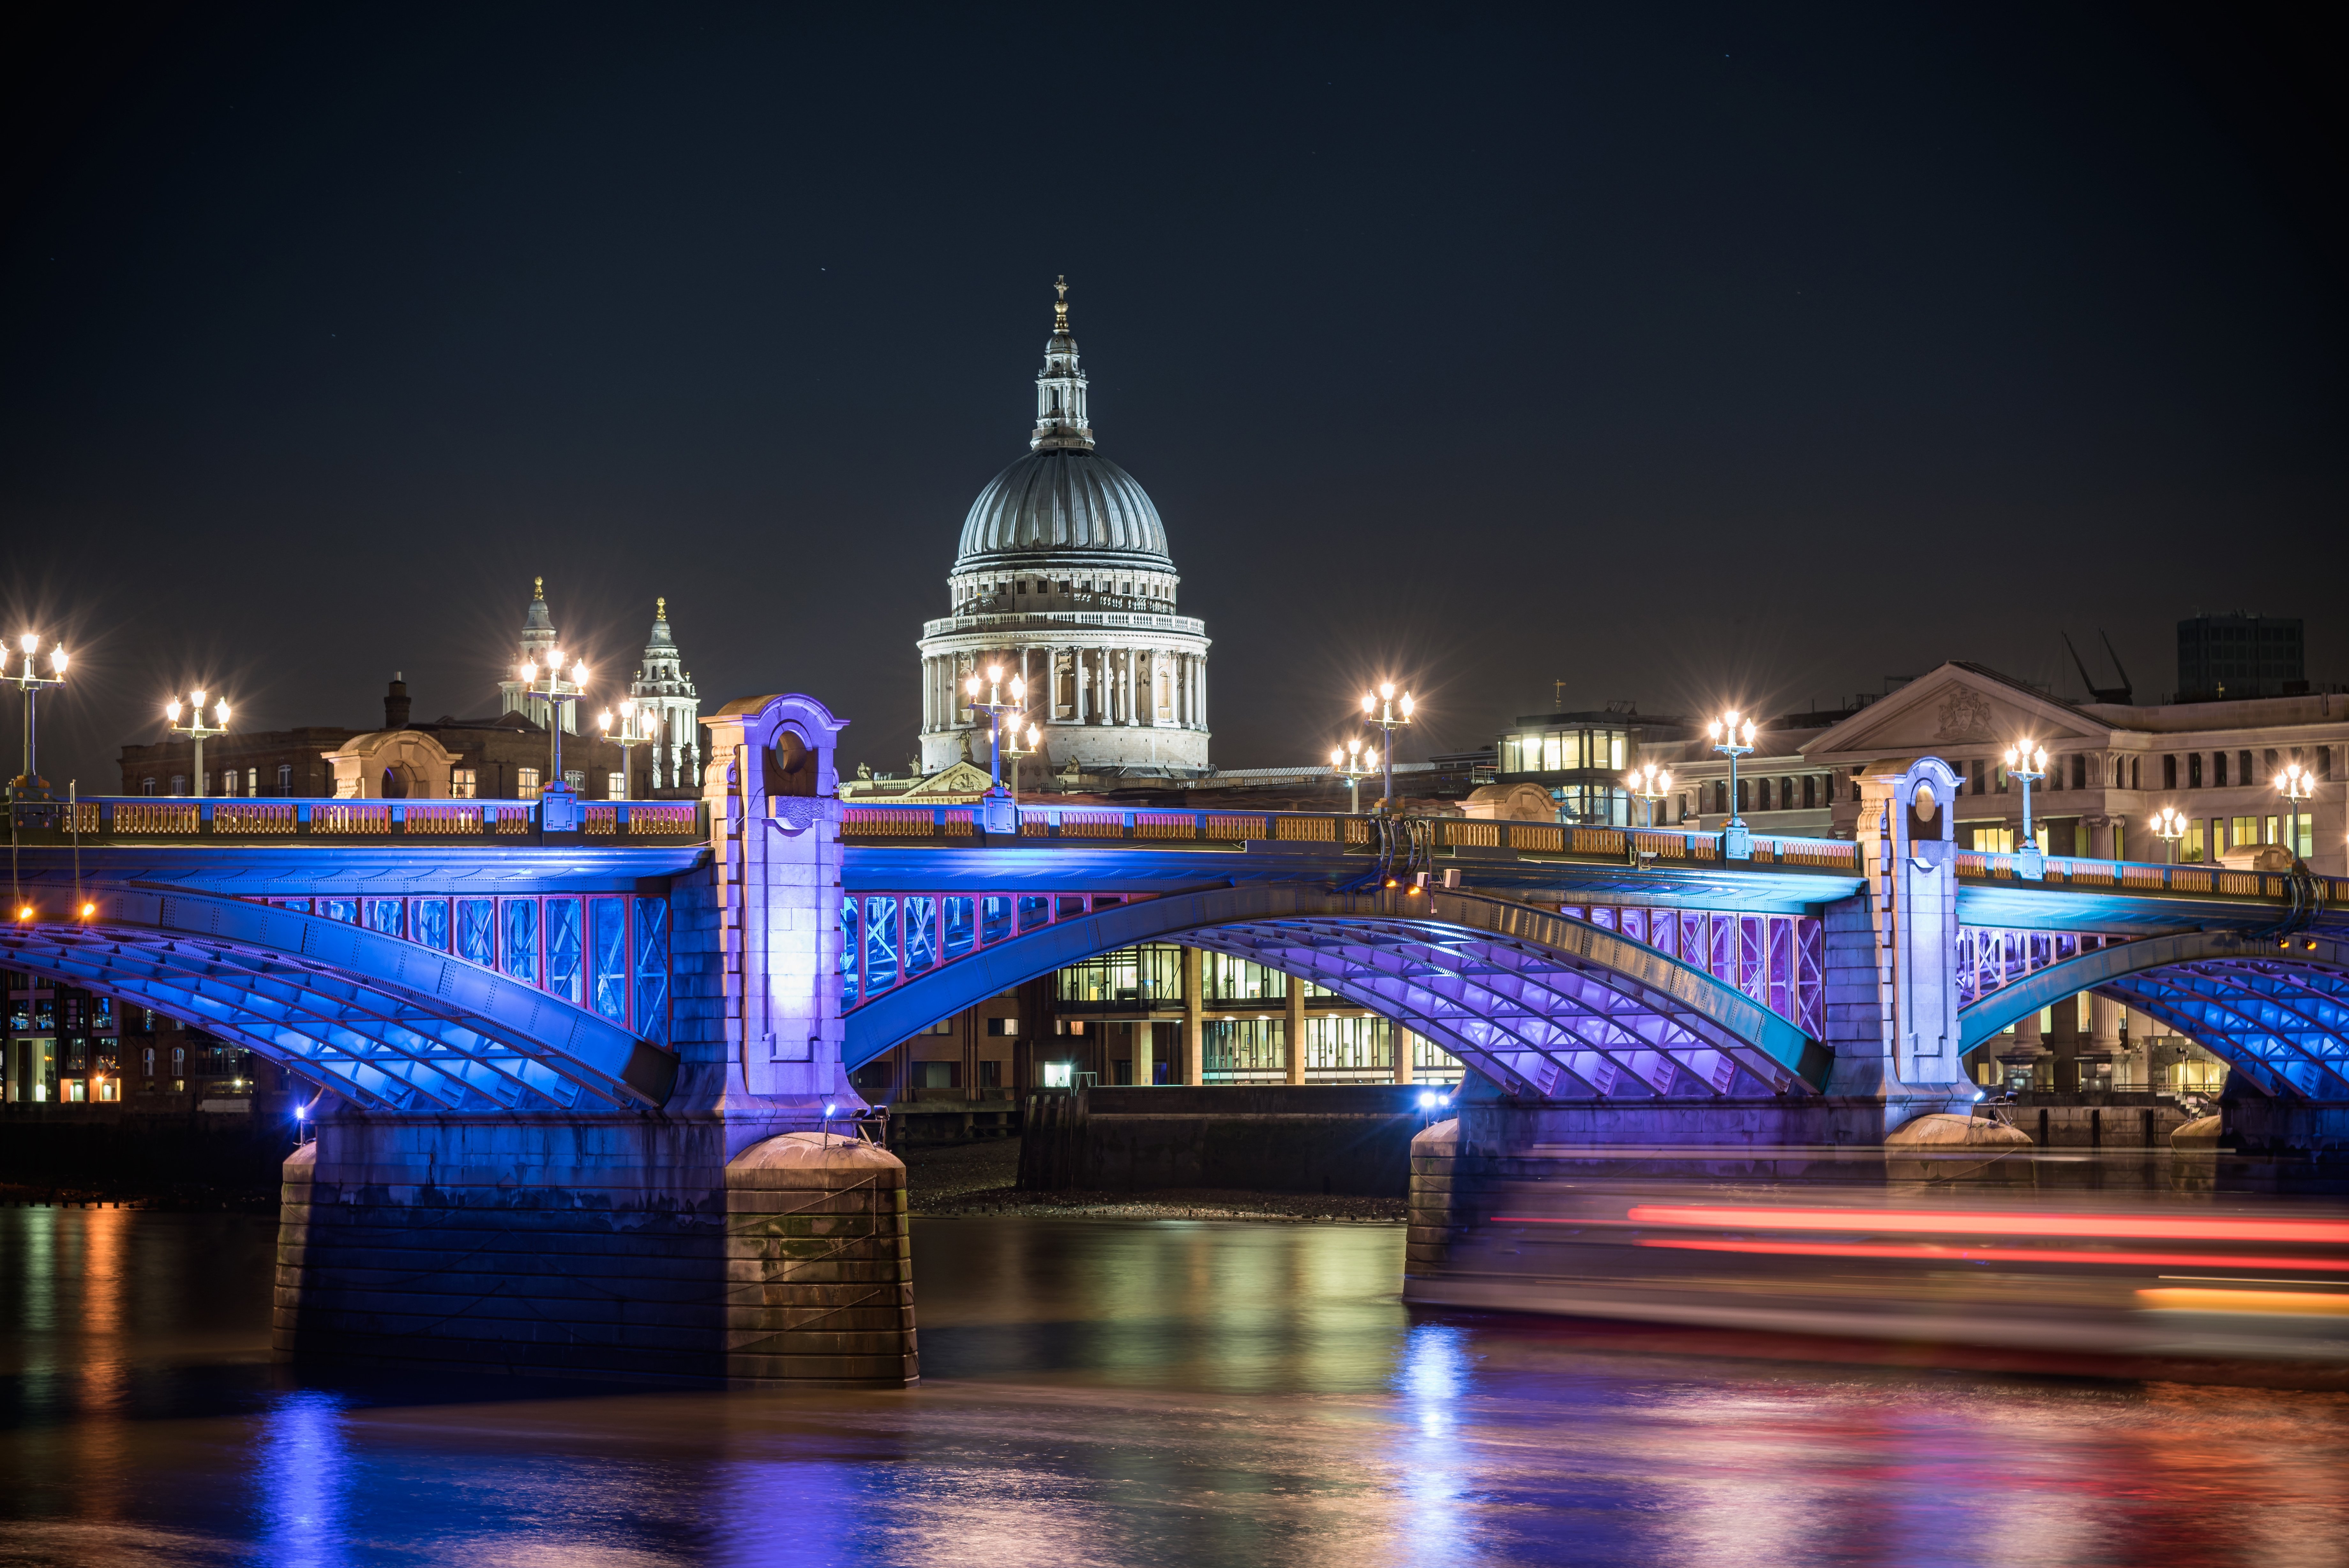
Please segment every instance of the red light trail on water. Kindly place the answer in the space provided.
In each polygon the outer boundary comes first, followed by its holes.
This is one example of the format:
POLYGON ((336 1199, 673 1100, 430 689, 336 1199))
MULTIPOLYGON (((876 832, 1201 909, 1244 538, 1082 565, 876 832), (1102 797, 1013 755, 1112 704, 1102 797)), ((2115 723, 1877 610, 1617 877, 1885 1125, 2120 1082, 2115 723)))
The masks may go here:
POLYGON ((1925 1243, 1890 1243, 1736 1241, 1671 1237, 1639 1239, 1632 1243, 1640 1247, 1776 1255, 1865 1258, 1934 1259, 1951 1262, 2048 1263, 2145 1266, 2231 1266, 2349 1273, 2349 1261, 2184 1253, 2084 1251, 2029 1248, 1954 1247, 1925 1243))
POLYGON ((1631 1223, 1730 1229, 2122 1239, 2151 1239, 2349 1245, 2349 1222, 2141 1218, 2075 1214, 2034 1215, 1990 1212, 1908 1211, 1785 1208, 1692 1207, 1641 1204, 1630 1209, 1627 1217, 1631 1223))

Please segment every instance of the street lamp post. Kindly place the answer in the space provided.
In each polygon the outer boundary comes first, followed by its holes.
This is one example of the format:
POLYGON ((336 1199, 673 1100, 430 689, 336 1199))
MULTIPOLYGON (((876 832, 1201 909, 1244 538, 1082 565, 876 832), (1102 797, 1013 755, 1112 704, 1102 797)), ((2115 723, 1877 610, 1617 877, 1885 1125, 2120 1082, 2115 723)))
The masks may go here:
MULTIPOLYGON (((40 676, 36 658, 42 640, 37 634, 26 633, 18 639, 23 656, 22 667, 16 674, 4 677, 19 687, 24 702, 24 771, 11 785, 11 799, 48 799, 52 797, 36 772, 36 702, 39 690, 64 684, 68 656, 61 644, 50 650, 51 675, 40 676)), ((0 651, 0 669, 5 669, 5 651, 0 651)))
POLYGON ((1001 727, 1004 714, 1024 709, 1025 681, 1015 675, 1010 681, 1011 701, 1003 700, 1001 665, 989 665, 984 683, 975 671, 964 684, 968 707, 989 716, 991 786, 982 800, 982 830, 991 833, 1017 833, 1017 801, 1004 787, 1001 765, 1003 751, 1001 727), (978 700, 984 684, 988 700, 978 700))
POLYGON ((2173 806, 2165 806, 2158 810, 2153 816, 2153 830, 2166 842, 2166 864, 2175 865, 2176 843, 2188 831, 2189 819, 2173 806))
POLYGON ((2296 869, 2300 864, 2298 821, 2301 802, 2313 797, 2315 775, 2297 762, 2288 764, 2276 777, 2273 784, 2291 804, 2289 850, 2296 869))
POLYGON ((1754 750, 1755 726, 1750 718, 1742 719, 1738 711, 1733 709, 1708 727, 1713 751, 1729 758, 1730 772, 1728 780, 1730 818, 1723 829, 1722 854, 1723 859, 1750 860, 1753 854, 1751 831, 1740 815, 1736 775, 1737 758, 1754 750))
POLYGON ((570 789, 562 771, 560 755, 564 702, 579 703, 590 673, 583 659, 574 662, 566 681, 560 650, 548 649, 543 663, 526 659, 519 668, 525 696, 535 694, 547 697, 550 745, 549 777, 540 792, 540 822, 542 830, 576 831, 583 817, 575 793, 570 789))
POLYGON ((192 796, 200 799, 207 795, 207 781, 203 758, 203 746, 205 739, 226 732, 231 708, 223 698, 214 705, 215 722, 208 727, 204 721, 205 692, 200 689, 191 692, 187 703, 188 722, 181 724, 181 702, 175 696, 165 707, 169 732, 187 737, 192 742, 192 796))
POLYGON ((1398 697, 1394 683, 1381 683, 1375 696, 1366 692, 1360 700, 1365 721, 1381 730, 1383 797, 1379 810, 1391 812, 1395 808, 1392 779, 1394 730, 1411 725, 1415 708, 1414 697, 1406 689, 1398 697))
POLYGON ((1632 769, 1625 778, 1630 792, 1646 802, 1644 825, 1651 831, 1655 825, 1655 806, 1671 791, 1671 776, 1653 764, 1648 764, 1632 769))
POLYGON ((1011 768, 1009 787, 1011 800, 1016 808, 1019 779, 1019 762, 1027 756, 1034 754, 1040 748, 1041 729, 1033 723, 1028 723, 1023 729, 1020 722, 1025 717, 1024 709, 1014 711, 1009 740, 1002 748, 1002 755, 1010 760, 1011 768))
POLYGON ((2027 738, 2005 752, 2003 761, 2010 778, 2023 782, 2022 840, 2014 857, 2014 874, 2022 880, 2044 880, 2045 857, 2036 840, 2031 815, 2031 784, 2045 776, 2046 752, 2027 738))
POLYGON ((649 712, 640 716, 632 697, 620 703, 616 717, 616 734, 615 712, 607 708, 598 717, 598 724, 607 738, 616 738, 623 754, 621 799, 633 797, 633 782, 629 754, 632 747, 640 739, 650 738, 637 734, 640 718, 650 719, 649 712))
POLYGON ((1343 748, 1333 748, 1330 757, 1333 773, 1346 779, 1350 792, 1349 814, 1359 814, 1359 781, 1375 770, 1360 738, 1349 738, 1343 748))

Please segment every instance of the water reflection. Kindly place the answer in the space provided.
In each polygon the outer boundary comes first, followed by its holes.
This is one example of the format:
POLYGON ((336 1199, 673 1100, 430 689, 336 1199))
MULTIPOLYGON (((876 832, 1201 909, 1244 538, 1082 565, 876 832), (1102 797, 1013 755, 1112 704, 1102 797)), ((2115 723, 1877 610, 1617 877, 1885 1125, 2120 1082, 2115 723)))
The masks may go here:
POLYGON ((281 1397, 261 1422, 256 1466, 250 1476, 255 1511, 264 1522, 262 1542, 268 1561, 290 1568, 319 1568, 346 1560, 347 1510, 353 1467, 342 1420, 348 1399, 328 1391, 300 1389, 281 1397))
POLYGON ((0 1442, 0 1561, 336 1563, 361 1561, 540 1563, 1291 1564, 1330 1568, 1567 1562, 1685 1563, 2334 1563, 2349 1532, 2349 1401, 2337 1395, 1983 1377, 1659 1353, 1650 1338, 1552 1321, 1411 1316, 1394 1299, 1402 1235, 1389 1228, 1086 1222, 922 1221, 916 1234, 926 1379, 916 1390, 779 1395, 408 1379, 290 1380, 266 1360, 268 1221, 104 1212, 0 1211, 0 1297, 15 1309, 0 1442))

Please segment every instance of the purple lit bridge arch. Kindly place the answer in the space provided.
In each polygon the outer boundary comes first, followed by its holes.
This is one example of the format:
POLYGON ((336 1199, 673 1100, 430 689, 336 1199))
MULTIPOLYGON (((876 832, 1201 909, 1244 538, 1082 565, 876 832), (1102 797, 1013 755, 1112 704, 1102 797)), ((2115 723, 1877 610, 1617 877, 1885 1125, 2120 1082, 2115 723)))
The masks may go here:
POLYGON ((902 912, 926 895, 865 893, 851 921, 886 918, 896 929, 885 985, 877 985, 861 931, 843 947, 844 1065, 853 1069, 932 1023, 1006 989, 1095 954, 1162 939, 1247 958, 1306 980, 1424 1036, 1507 1091, 1547 1099, 1641 1099, 1819 1092, 1833 1057, 1802 1026, 1713 975, 1622 932, 1516 903, 1442 890, 1348 892, 1267 882, 1134 899, 1039 893, 1005 896, 997 939, 986 941, 987 897, 935 896, 917 916, 934 955, 926 965, 902 912), (944 923, 959 914, 972 936, 955 955, 944 923), (908 977, 898 965, 901 953, 916 971, 908 977))
POLYGON ((400 935, 261 901, 187 892, 98 888, 88 895, 96 911, 88 920, 39 919, 0 926, 0 963, 162 1012, 249 1049, 367 1110, 409 1113, 654 1109, 667 1101, 678 1073, 677 1055, 606 1016, 505 974, 400 935))
POLYGON ((2336 1102, 2349 1099, 2349 944, 2336 935, 2309 932, 2270 934, 2213 930, 2074 946, 2074 955, 2023 970, 1992 989, 1988 973, 1974 979, 1975 995, 1961 1009, 1962 1049, 1973 1050, 2029 1015, 2087 990, 2153 1017, 2228 1061, 2267 1095, 2336 1102))

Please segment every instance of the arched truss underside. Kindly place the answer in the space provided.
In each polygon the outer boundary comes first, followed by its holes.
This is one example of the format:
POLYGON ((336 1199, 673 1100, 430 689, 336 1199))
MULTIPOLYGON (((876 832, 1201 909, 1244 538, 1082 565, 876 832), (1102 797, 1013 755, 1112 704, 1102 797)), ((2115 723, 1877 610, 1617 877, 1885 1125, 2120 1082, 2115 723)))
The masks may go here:
POLYGON ((92 894, 98 912, 86 923, 37 922, 0 927, 0 963, 152 1008, 252 1050, 367 1109, 397 1112, 490 1112, 656 1108, 667 1100, 677 1074, 676 1056, 584 1008, 445 954, 349 924, 243 901, 176 892, 107 890, 92 894))
POLYGON ((2097 950, 2035 972, 2027 980, 1992 992, 1962 1010, 1964 1048, 1974 1049, 2030 1014, 2087 989, 2145 1014, 2220 1057, 2265 1093, 2333 1101, 2349 1100, 2349 945, 2337 937, 2303 933, 2281 937, 2224 932, 2201 932, 2134 941, 2097 950))
POLYGON ((846 1060, 853 1068, 939 1017, 1086 956, 1151 940, 1170 940, 1248 958, 1316 983, 1428 1037, 1511 1093, 1550 1099, 1649 1099, 1816 1091, 1824 1084, 1831 1056, 1794 1024, 1705 973, 1601 928, 1517 904, 1451 892, 1341 894, 1290 886, 1247 886, 1154 899, 1057 923, 905 985, 849 1015, 846 1060))

